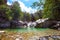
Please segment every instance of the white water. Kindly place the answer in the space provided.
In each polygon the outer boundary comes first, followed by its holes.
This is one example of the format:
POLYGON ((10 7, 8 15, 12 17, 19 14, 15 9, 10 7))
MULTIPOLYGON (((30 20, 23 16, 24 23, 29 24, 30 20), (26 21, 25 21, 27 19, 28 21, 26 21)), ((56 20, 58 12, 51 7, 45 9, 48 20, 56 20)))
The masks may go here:
POLYGON ((20 20, 19 22, 23 24, 24 24, 24 23, 28 25, 26 26, 27 25, 23 25, 25 29, 26 27, 29 32, 31 29, 31 28, 35 28, 35 27, 37 24, 38 22, 38 24, 46 21, 47 20, 49 19, 47 18, 44 19, 39 19, 34 22, 31 21, 29 22, 26 21, 24 22, 20 20))

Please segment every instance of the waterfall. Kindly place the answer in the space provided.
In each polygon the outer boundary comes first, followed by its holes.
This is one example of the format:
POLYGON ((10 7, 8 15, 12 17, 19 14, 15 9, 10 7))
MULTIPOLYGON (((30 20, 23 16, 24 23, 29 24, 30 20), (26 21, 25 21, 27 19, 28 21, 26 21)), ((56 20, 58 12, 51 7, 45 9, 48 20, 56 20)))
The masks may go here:
POLYGON ((28 32, 29 31, 36 31, 35 28, 35 26, 38 24, 35 22, 29 22, 27 25, 28 32))
POLYGON ((31 22, 24 21, 24 22, 20 20, 19 22, 23 25, 23 27, 28 29, 29 30, 34 29, 37 24, 38 22, 38 24, 46 21, 47 20, 49 19, 47 18, 43 19, 39 19, 34 22, 30 21, 31 22))
POLYGON ((28 22, 27 25, 27 30, 30 31, 31 31, 31 26, 32 22, 28 22))

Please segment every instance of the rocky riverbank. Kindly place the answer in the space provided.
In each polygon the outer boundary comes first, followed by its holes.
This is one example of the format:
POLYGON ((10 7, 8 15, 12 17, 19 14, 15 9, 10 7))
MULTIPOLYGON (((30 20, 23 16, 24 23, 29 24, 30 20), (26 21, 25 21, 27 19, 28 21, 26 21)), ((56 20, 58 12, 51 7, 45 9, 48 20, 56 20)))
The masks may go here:
MULTIPOLYGON (((47 39, 51 40, 55 39, 60 40, 60 31, 56 30, 49 29, 45 30, 40 30, 32 31, 34 30, 30 31, 27 31, 23 32, 19 31, 21 32, 15 31, 11 30, 13 31, 6 31, 5 29, 5 32, 0 33, 0 39, 3 40, 47 40, 47 39)), ((3 29, 3 31, 4 31, 4 30, 3 29)))

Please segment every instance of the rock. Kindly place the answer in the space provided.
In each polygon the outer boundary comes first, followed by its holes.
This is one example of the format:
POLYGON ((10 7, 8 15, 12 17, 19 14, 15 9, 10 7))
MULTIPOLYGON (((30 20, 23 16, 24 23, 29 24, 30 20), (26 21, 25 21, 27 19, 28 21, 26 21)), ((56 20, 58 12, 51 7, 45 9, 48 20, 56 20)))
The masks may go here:
POLYGON ((21 37, 17 38, 14 40, 23 40, 23 38, 21 37))
POLYGON ((19 35, 16 35, 16 39, 14 40, 23 40, 23 37, 19 35))
POLYGON ((6 31, 0 31, 0 33, 4 33, 6 31))
POLYGON ((29 39, 30 40, 39 40, 39 36, 34 36, 29 39))
POLYGON ((8 28, 10 27, 10 22, 6 21, 8 22, 2 23, 0 24, 0 28, 5 28, 3 29, 8 28))
POLYGON ((23 40, 23 37, 19 35, 8 35, 6 36, 12 40, 23 40))
POLYGON ((1 36, 3 34, 5 34, 5 31, 0 31, 1 36))
POLYGON ((43 36, 45 37, 40 37, 39 40, 49 40, 48 36, 43 36))
POLYGON ((56 35, 54 35, 52 36, 50 37, 56 40, 60 40, 60 36, 56 35))
POLYGON ((57 29, 60 31, 60 28, 57 29))
POLYGON ((55 36, 59 39, 60 39, 60 35, 55 36))
POLYGON ((16 21, 18 20, 14 20, 11 22, 11 26, 13 27, 10 28, 26 28, 26 24, 24 22, 16 21))

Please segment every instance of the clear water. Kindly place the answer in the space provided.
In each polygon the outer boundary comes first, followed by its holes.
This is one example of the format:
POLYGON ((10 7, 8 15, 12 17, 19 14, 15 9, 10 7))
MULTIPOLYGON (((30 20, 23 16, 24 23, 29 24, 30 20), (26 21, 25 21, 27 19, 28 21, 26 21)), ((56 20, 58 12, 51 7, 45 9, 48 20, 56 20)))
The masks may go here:
POLYGON ((26 29, 6 29, 9 33, 9 31, 14 32, 31 32, 36 31, 34 32, 39 31, 45 31, 49 29, 50 28, 28 28, 30 29, 24 28, 26 29))
MULTIPOLYGON (((56 35, 60 35, 60 31, 47 28, 27 28, 29 29, 26 28, 24 29, 5 29, 6 33, 6 34, 10 35, 14 35, 13 36, 16 37, 15 35, 19 35, 23 37, 24 40, 30 40, 28 39, 34 36, 36 36, 40 37, 41 36, 42 37, 43 36, 56 35)), ((5 36, 4 38, 6 39, 5 36)), ((9 39, 10 39, 10 38, 9 37, 9 39)))

